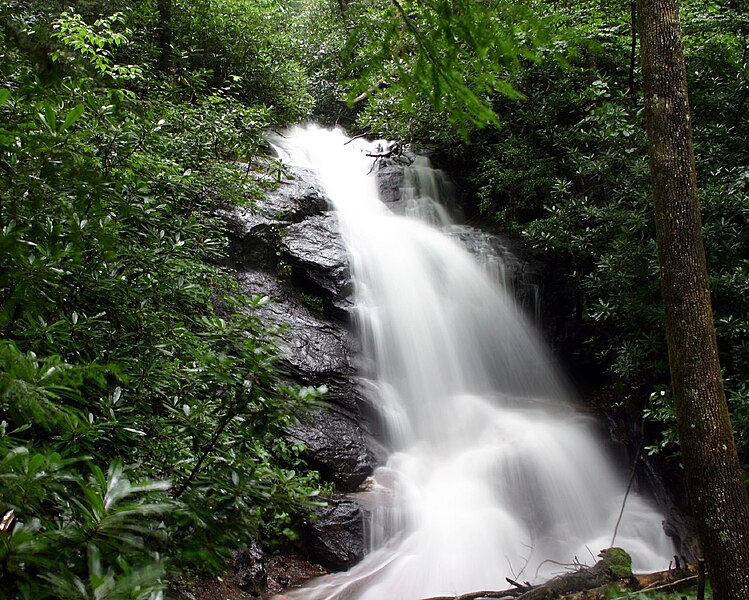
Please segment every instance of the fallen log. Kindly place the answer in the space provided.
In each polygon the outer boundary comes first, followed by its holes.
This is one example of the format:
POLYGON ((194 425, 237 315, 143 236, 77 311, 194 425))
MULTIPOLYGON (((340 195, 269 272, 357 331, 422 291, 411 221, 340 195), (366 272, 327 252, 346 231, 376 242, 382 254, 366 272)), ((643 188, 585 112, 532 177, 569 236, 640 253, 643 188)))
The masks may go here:
POLYGON ((599 556, 603 558, 590 568, 583 567, 576 571, 564 574, 554 578, 545 583, 530 590, 517 597, 523 600, 555 600, 566 595, 594 588, 598 588, 623 578, 628 578, 632 577, 631 558, 623 549, 615 547, 600 551, 599 556))
POLYGON ((610 548, 599 553, 601 559, 593 567, 580 567, 576 570, 558 576, 542 584, 535 586, 518 586, 517 582, 508 580, 515 587, 503 590, 488 590, 472 592, 454 596, 445 596, 426 598, 421 600, 477 600, 487 598, 498 598, 518 600, 590 600, 598 598, 605 598, 612 589, 620 591, 675 591, 698 584, 698 565, 685 565, 681 568, 640 575, 633 575, 631 569, 631 557, 621 548, 610 548))

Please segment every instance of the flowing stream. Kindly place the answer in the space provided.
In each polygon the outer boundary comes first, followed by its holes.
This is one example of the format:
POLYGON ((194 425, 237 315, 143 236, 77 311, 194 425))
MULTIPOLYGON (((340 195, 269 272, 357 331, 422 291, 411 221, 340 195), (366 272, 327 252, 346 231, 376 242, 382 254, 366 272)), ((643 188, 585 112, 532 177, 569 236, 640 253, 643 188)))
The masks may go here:
MULTIPOLYGON (((337 213, 355 287, 356 316, 369 372, 364 373, 379 406, 391 455, 387 463, 376 471, 367 490, 356 495, 371 517, 367 523, 370 551, 362 562, 348 571, 323 577, 291 595, 300 600, 409 600, 508 587, 504 577, 537 582, 562 571, 574 562, 593 564, 599 551, 610 546, 626 489, 625 477, 608 459, 590 421, 573 408, 564 381, 555 370, 532 325, 528 322, 499 277, 498 257, 487 250, 479 261, 458 243, 446 209, 441 204, 439 179, 424 165, 409 167, 404 188, 406 215, 394 215, 379 198, 372 168, 374 159, 365 155, 376 147, 363 140, 350 140, 340 131, 311 126, 291 130, 272 141, 284 161, 314 170, 337 213)), ((674 550, 663 531, 662 517, 644 497, 630 492, 615 542, 633 556, 635 571, 665 569, 674 550)))

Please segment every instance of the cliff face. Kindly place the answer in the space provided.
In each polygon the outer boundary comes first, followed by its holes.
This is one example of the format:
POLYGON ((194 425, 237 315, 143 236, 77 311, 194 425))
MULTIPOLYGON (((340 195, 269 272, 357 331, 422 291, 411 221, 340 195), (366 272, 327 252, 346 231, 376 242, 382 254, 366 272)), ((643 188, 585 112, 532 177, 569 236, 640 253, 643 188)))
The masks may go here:
POLYGON ((296 171, 293 179, 271 192, 254 208, 239 207, 225 213, 231 238, 231 260, 241 286, 249 295, 267 295, 272 301, 256 310, 266 323, 278 326, 278 341, 282 357, 281 367, 291 383, 307 386, 328 386, 324 401, 329 405, 327 410, 316 410, 305 415, 301 424, 290 429, 289 436, 307 445, 310 463, 343 492, 353 491, 363 482, 378 461, 379 446, 368 428, 369 406, 357 377, 357 344, 351 329, 352 293, 345 250, 337 233, 337 222, 310 173, 296 171))

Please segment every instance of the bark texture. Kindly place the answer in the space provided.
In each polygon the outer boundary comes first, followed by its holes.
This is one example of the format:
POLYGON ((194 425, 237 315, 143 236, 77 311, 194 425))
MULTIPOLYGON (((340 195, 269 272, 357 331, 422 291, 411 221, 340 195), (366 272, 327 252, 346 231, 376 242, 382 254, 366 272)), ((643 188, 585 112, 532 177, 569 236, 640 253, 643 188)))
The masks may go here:
POLYGON ((655 207, 659 257, 671 373, 681 447, 688 489, 716 600, 749 600, 749 497, 743 484, 721 376, 714 328, 698 198, 685 67, 677 0, 638 0, 646 122, 650 153, 650 168, 655 207))

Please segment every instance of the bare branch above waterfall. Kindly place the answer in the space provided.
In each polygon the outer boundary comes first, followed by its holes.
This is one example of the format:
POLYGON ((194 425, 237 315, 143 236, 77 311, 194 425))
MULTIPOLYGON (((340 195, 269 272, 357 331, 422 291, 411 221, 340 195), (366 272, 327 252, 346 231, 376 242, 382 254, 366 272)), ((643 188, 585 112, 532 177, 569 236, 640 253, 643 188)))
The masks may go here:
POLYGON ((387 141, 378 144, 376 148, 366 153, 367 156, 375 159, 370 172, 374 171, 380 161, 389 160, 400 166, 409 166, 413 164, 414 160, 413 155, 407 152, 407 146, 398 141, 387 141))
POLYGON ((395 141, 391 141, 384 144, 379 144, 376 151, 367 152, 366 156, 376 158, 391 158, 395 156, 403 156, 403 145, 399 142, 395 141))

